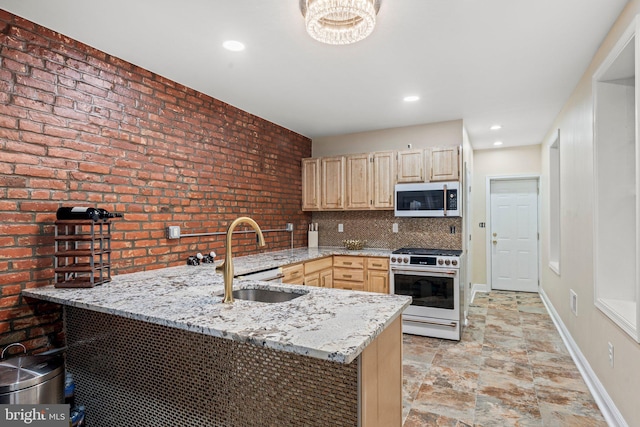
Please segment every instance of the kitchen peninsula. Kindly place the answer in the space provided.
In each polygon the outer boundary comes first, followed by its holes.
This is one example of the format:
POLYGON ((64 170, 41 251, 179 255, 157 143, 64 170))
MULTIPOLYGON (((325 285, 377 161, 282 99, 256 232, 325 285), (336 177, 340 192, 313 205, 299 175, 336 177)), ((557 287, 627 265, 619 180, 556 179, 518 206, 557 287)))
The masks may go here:
MULTIPOLYGON (((236 279, 234 288, 275 289, 304 295, 283 303, 266 303, 238 300, 231 304, 222 304, 223 276, 210 265, 183 266, 117 276, 109 283, 91 289, 59 289, 48 287, 22 291, 25 296, 64 304, 68 370, 76 377, 78 400, 87 406, 87 415, 95 426, 132 425, 222 425, 226 426, 267 425, 332 425, 401 426, 402 386, 400 313, 411 302, 409 297, 281 284, 236 279)), ((241 275, 253 271, 343 252, 335 249, 295 249, 236 258, 236 274, 241 275)))

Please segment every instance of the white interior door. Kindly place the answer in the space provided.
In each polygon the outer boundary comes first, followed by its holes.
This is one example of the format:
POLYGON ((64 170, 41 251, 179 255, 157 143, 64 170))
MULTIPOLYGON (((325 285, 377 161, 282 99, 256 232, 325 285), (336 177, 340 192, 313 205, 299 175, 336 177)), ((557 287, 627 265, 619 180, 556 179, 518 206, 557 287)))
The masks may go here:
POLYGON ((491 181, 490 197, 491 201, 491 231, 490 235, 491 243, 491 289, 532 292, 538 292, 538 193, 537 189, 538 183, 536 179, 521 179, 519 180, 499 180, 491 181))

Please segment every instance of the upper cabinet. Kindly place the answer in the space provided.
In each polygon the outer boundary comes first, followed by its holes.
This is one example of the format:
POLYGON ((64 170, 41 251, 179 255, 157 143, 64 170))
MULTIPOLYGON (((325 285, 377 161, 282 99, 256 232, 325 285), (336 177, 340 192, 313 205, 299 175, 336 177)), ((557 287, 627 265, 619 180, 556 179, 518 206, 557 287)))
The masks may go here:
POLYGON ((396 165, 395 152, 391 151, 385 152, 376 152, 371 154, 371 196, 372 194, 371 209, 389 210, 394 208, 394 188, 396 180, 396 165))
POLYGON ((344 209, 345 179, 345 156, 338 156, 336 157, 327 157, 321 158, 321 194, 320 205, 321 209, 344 209))
POLYGON ((360 154, 346 156, 346 209, 357 210, 369 209, 371 200, 370 193, 370 154, 360 154))
POLYGON ((302 210, 392 210, 394 206, 394 189, 396 183, 404 183, 438 181, 457 181, 459 176, 460 148, 456 147, 437 147, 425 149, 398 151, 386 151, 340 156, 302 159, 302 210))
POLYGON ((459 179, 459 147, 434 147, 429 149, 430 153, 431 166, 430 171, 430 181, 455 181, 459 179))
POLYGON ((397 155, 397 183, 425 182, 426 178, 424 173, 425 167, 425 151, 421 149, 417 150, 398 151, 397 155))
POLYGON ((316 210, 320 209, 320 184, 321 180, 320 169, 320 158, 308 158, 302 160, 302 210, 316 210))

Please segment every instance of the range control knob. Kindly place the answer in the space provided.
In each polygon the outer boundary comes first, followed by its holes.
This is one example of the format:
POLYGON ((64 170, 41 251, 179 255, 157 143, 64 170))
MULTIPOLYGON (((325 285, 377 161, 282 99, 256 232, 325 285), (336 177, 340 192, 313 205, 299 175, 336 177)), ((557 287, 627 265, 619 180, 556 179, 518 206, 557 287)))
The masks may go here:
POLYGON ((444 261, 442 259, 438 259, 438 264, 441 265, 442 265, 444 261))
POLYGON ((454 267, 455 266, 458 264, 458 261, 456 260, 452 260, 451 263, 454 267))
POLYGON ((391 257, 391 262, 394 263, 396 262, 396 257, 391 257))
POLYGON ((448 265, 446 266, 450 265, 450 262, 452 262, 448 259, 446 260, 445 261, 445 265, 448 265))
POLYGON ((408 264, 409 262, 409 258, 407 257, 405 257, 403 261, 404 261, 405 264, 408 264))

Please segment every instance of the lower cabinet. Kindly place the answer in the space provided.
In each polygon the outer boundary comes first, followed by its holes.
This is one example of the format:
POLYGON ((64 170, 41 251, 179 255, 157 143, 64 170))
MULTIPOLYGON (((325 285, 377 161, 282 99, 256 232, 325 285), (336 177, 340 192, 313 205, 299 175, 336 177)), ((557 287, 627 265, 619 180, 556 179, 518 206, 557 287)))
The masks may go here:
POLYGON ((388 294, 390 292, 389 285, 389 258, 381 258, 367 257, 366 261, 367 271, 367 281, 365 289, 368 291, 388 294))
POLYGON ((327 287, 332 287, 333 266, 333 261, 331 256, 327 256, 327 257, 311 261, 304 263, 304 284, 308 286, 327 287))
POLYGON ((362 291, 365 290, 364 282, 365 276, 365 266, 364 257, 356 256, 334 256, 333 275, 333 288, 362 291))
POLYGON ((335 255, 283 267, 283 283, 304 285, 311 286, 383 293, 389 293, 389 258, 343 255, 335 255))
POLYGON ((304 268, 302 263, 294 264, 282 267, 282 271, 283 275, 282 282, 288 284, 297 284, 301 285, 304 284, 304 268))

